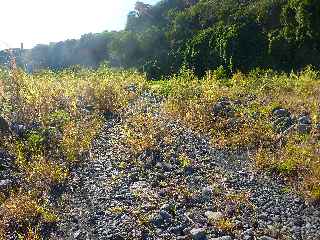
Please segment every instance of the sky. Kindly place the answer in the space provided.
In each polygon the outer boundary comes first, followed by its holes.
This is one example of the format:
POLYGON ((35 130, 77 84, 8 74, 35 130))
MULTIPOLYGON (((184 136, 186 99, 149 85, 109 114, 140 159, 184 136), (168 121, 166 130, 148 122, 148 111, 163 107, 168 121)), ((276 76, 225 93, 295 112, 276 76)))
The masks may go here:
MULTIPOLYGON (((87 33, 96 33, 104 31, 119 30, 123 29, 125 25, 128 12, 134 9, 134 5, 137 0, 0 0, 0 7, 1 11, 0 18, 0 49, 9 48, 20 47, 20 42, 24 43, 25 48, 30 48, 41 43, 46 44, 63 40, 80 38, 81 35, 87 33)), ((144 3, 155 4, 159 0, 143 0, 144 3)))

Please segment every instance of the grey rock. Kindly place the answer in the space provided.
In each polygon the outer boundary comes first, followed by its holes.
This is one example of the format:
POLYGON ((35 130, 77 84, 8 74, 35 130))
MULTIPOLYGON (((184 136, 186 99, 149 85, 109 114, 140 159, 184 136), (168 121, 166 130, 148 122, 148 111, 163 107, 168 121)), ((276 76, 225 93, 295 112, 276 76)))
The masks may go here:
POLYGON ((137 91, 137 87, 136 84, 132 83, 133 84, 128 85, 126 89, 127 91, 132 92, 136 92, 137 91))
POLYGON ((297 129, 299 133, 306 134, 311 132, 312 128, 312 126, 308 124, 298 124, 297 129))
POLYGON ((223 117, 234 117, 235 112, 234 111, 230 102, 226 100, 225 100, 217 102, 213 107, 212 110, 214 116, 223 117))
POLYGON ((204 228, 195 228, 191 230, 190 233, 192 237, 193 240, 207 240, 206 232, 204 228))
POLYGON ((206 218, 207 216, 208 221, 212 222, 213 221, 218 221, 223 218, 223 214, 222 212, 218 212, 206 211, 205 214, 206 218))
POLYGON ((230 240, 234 239, 230 236, 224 236, 220 237, 211 239, 212 240, 230 240))
POLYGON ((290 117, 281 117, 276 119, 274 119, 276 120, 272 123, 274 131, 276 131, 278 133, 284 132, 285 131, 291 127, 294 123, 293 119, 290 117))
POLYGON ((157 166, 158 168, 164 170, 162 171, 168 172, 172 171, 174 167, 170 163, 164 162, 157 162, 156 164, 156 168, 157 166))
POLYGON ((176 206, 172 203, 167 203, 169 204, 165 204, 161 206, 160 210, 166 211, 170 213, 170 214, 174 214, 176 209, 176 206))
POLYGON ((10 187, 12 183, 12 181, 8 179, 4 179, 6 180, 0 180, 0 189, 6 189, 10 187))
POLYGON ((244 234, 242 235, 247 235, 252 236, 253 234, 253 229, 251 228, 249 229, 248 229, 242 233, 244 234))
POLYGON ((14 123, 12 124, 11 124, 10 128, 11 130, 16 136, 21 137, 22 137, 26 134, 27 128, 25 125, 21 124, 14 123))
POLYGON ((219 238, 221 239, 219 240, 230 240, 234 239, 230 236, 224 236, 219 238))
POLYGON ((274 131, 275 131, 278 133, 284 132, 294 124, 294 121, 292 117, 290 112, 287 110, 282 108, 278 108, 278 109, 273 110, 272 115, 272 123, 274 131))
POLYGON ((306 116, 302 116, 298 118, 298 123, 300 124, 304 124, 311 125, 312 123, 311 118, 309 116, 305 115, 306 116))
POLYGON ((159 214, 165 222, 167 222, 171 221, 172 217, 171 214, 164 210, 160 210, 159 214))
POLYGON ((202 199, 203 198, 206 200, 210 200, 210 198, 211 198, 213 194, 213 190, 212 187, 209 186, 205 187, 204 187, 201 192, 202 199))
POLYGON ((272 111, 274 112, 272 114, 274 118, 290 117, 291 115, 291 113, 287 110, 282 108, 279 108, 272 111))
POLYGON ((160 215, 156 215, 152 217, 150 222, 155 226, 158 228, 159 228, 164 224, 164 220, 160 215))
POLYGON ((162 160, 163 160, 160 152, 155 150, 148 149, 146 150, 137 158, 143 162, 145 162, 146 167, 151 167, 155 166, 158 162, 162 162, 162 160))
POLYGON ((184 233, 185 227, 184 225, 176 225, 178 226, 170 227, 168 230, 169 232, 177 235, 182 235, 184 233))
POLYGON ((9 133, 10 131, 10 127, 7 121, 1 116, 0 117, 0 134, 2 134, 9 133))
POLYGON ((89 112, 93 112, 94 110, 94 106, 92 105, 86 105, 84 108, 85 110, 89 112))
POLYGON ((252 240, 254 238, 250 235, 244 235, 243 238, 245 240, 252 240))
POLYGON ((258 238, 258 240, 277 240, 273 238, 268 236, 260 236, 262 237, 258 238))
POLYGON ((81 233, 81 230, 76 230, 78 231, 75 231, 73 235, 76 240, 80 235, 81 233))

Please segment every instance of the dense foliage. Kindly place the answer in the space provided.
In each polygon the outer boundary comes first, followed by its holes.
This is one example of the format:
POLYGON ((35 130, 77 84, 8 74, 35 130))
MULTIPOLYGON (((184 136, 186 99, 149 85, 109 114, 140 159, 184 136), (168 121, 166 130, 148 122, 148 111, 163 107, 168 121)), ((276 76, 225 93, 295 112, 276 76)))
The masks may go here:
POLYGON ((158 78, 164 75, 175 73, 184 65, 193 69, 197 75, 201 76, 209 69, 215 69, 221 65, 230 73, 238 70, 247 71, 256 67, 270 68, 287 71, 298 70, 308 65, 319 67, 320 59, 320 3, 316 0, 185 0, 163 0, 152 6, 138 2, 134 11, 129 13, 125 30, 117 32, 108 32, 84 35, 80 40, 69 40, 48 45, 39 45, 28 51, 24 51, 23 58, 28 70, 36 70, 43 68, 59 69, 75 65, 81 65, 91 67, 96 67, 104 60, 114 67, 134 68, 147 73, 149 78, 158 78))

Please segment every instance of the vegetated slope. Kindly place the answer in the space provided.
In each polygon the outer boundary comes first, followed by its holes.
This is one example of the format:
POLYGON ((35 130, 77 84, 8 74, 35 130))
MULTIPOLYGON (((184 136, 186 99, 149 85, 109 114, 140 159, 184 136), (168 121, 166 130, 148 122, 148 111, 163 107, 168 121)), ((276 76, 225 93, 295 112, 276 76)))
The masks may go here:
MULTIPOLYGON (((111 67, 135 68, 142 72, 146 72, 149 78, 159 79, 163 76, 178 72, 183 65, 194 70, 197 75, 201 76, 208 70, 223 66, 229 73, 234 73, 238 70, 249 71, 256 67, 270 68, 283 71, 300 70, 309 64, 319 68, 320 36, 320 5, 318 0, 209 0, 163 0, 152 6, 139 3, 135 9, 128 14, 125 30, 116 32, 107 32, 83 35, 80 40, 70 40, 48 45, 39 45, 30 50, 22 52, 17 51, 17 57, 21 65, 27 64, 27 70, 36 70, 46 68, 55 70, 77 65, 97 67, 102 61, 106 61, 111 67)), ((7 59, 6 54, 0 54, 0 63, 7 59)))
POLYGON ((16 70, 2 72, 1 133, 5 137, 1 143, 1 164, 3 173, 0 222, 1 236, 5 239, 48 237, 64 239, 207 239, 218 237, 222 239, 250 239, 259 237, 263 239, 316 239, 320 237, 320 215, 316 202, 320 199, 319 129, 319 72, 308 68, 301 72, 288 74, 257 70, 247 74, 237 73, 230 79, 222 68, 208 72, 201 80, 190 70, 184 69, 166 80, 154 82, 146 82, 144 77, 134 72, 116 71, 101 67, 98 71, 70 70, 57 73, 46 72, 30 75, 16 70))

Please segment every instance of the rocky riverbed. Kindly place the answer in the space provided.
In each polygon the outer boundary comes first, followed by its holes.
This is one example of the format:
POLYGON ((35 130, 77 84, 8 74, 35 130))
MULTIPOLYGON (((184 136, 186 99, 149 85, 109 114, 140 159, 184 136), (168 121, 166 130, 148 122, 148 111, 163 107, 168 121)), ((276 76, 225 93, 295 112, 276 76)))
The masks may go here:
POLYGON ((249 152, 245 151, 238 152, 213 148, 208 137, 196 133, 176 122, 165 119, 158 110, 158 100, 152 98, 147 105, 136 104, 131 107, 123 118, 114 117, 106 121, 99 137, 95 140, 89 159, 72 170, 71 178, 58 206, 61 218, 56 231, 51 235, 55 239, 193 239, 197 240, 214 239, 226 240, 237 239, 259 239, 263 240, 282 239, 320 239, 320 213, 319 206, 307 202, 302 197, 290 190, 286 184, 277 176, 255 171, 249 152), (138 154, 132 154, 123 139, 123 127, 126 122, 126 117, 135 111, 150 112, 163 123, 173 140, 156 149, 148 149, 138 154), (181 163, 181 156, 185 156, 185 161, 181 163))

